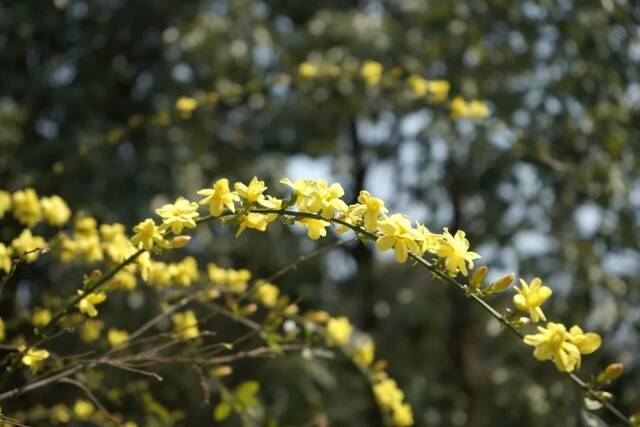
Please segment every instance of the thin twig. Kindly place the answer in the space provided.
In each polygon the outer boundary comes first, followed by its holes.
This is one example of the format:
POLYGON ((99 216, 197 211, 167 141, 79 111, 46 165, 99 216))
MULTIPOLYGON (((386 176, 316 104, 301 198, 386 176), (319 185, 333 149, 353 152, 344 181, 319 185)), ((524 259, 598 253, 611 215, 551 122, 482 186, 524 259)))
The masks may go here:
POLYGON ((101 402, 97 398, 91 390, 84 384, 80 381, 69 378, 63 378, 57 382, 63 383, 67 383, 73 385, 78 388, 82 390, 87 396, 99 409, 106 416, 112 421, 116 424, 119 424, 119 420, 111 414, 101 402))
POLYGON ((19 264, 23 263, 28 255, 37 252, 47 253, 48 248, 35 248, 21 254, 19 257, 12 260, 11 267, 9 271, 0 281, 0 295, 4 287, 15 274, 16 271, 19 264))

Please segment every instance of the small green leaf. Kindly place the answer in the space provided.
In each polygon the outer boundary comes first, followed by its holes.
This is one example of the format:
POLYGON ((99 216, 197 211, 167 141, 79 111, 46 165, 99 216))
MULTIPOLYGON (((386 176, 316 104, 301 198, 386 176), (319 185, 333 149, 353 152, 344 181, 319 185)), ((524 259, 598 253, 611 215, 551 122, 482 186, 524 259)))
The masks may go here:
POLYGON ((237 388, 235 394, 237 400, 241 402, 243 406, 248 407, 255 405, 257 401, 255 394, 259 391, 260 385, 257 381, 247 381, 240 384, 237 388))
POLYGON ((223 421, 228 418, 230 414, 232 409, 230 405, 226 402, 220 402, 215 408, 213 414, 214 420, 219 421, 223 421))

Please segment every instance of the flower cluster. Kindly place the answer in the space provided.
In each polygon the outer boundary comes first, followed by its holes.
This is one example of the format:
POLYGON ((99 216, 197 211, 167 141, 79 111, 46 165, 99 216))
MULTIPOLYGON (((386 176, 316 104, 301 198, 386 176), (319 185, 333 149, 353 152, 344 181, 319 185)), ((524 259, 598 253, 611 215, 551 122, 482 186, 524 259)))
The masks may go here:
MULTIPOLYGON (((460 97, 449 98, 451 85, 447 80, 427 78, 398 66, 389 67, 376 60, 365 60, 361 62, 351 59, 338 62, 326 55, 322 58, 316 57, 311 61, 305 61, 294 67, 291 73, 278 72, 269 77, 274 84, 286 85, 303 91, 312 85, 339 84, 347 81, 353 84, 362 83, 363 88, 369 96, 375 96, 381 93, 382 88, 401 95, 400 100, 448 107, 449 113, 453 118, 465 118, 473 120, 482 120, 491 113, 483 101, 475 100, 466 101, 460 97)), ((127 127, 114 128, 106 136, 108 143, 115 143, 124 139, 130 131, 146 124, 157 126, 168 126, 172 121, 172 116, 182 121, 192 118, 195 111, 202 108, 214 108, 222 101, 235 102, 244 94, 248 95, 264 90, 264 85, 258 85, 252 80, 245 84, 237 83, 225 84, 226 90, 204 92, 200 91, 187 95, 178 96, 172 108, 163 108, 149 115, 137 114, 130 116, 127 127)))
MULTIPOLYGON (((58 195, 40 199, 34 190, 28 189, 11 194, 0 190, 0 218, 11 210, 18 222, 27 226, 7 245, 0 243, 0 269, 8 272, 12 265, 12 256, 24 256, 24 262, 35 262, 41 249, 51 246, 55 255, 63 262, 78 260, 88 263, 104 262, 118 268, 102 281, 100 269, 87 276, 73 303, 83 319, 88 316, 80 328, 82 341, 93 342, 101 336, 104 322, 92 318, 99 316, 97 306, 105 301, 110 291, 135 289, 138 276, 149 285, 159 290, 175 285, 178 289, 192 286, 202 279, 207 290, 206 299, 213 300, 223 293, 232 315, 251 316, 261 305, 274 316, 285 316, 284 328, 288 339, 297 334, 297 323, 318 332, 326 345, 339 349, 361 368, 371 374, 373 391, 377 402, 395 426, 405 426, 413 424, 413 414, 397 384, 380 370, 381 361, 375 362, 375 347, 372 341, 355 330, 349 319, 343 316, 333 317, 324 312, 310 312, 298 317, 298 309, 275 284, 262 280, 251 283, 251 273, 245 269, 223 268, 213 263, 206 264, 206 272, 201 272, 197 260, 190 256, 174 262, 165 262, 153 258, 165 250, 183 247, 191 240, 187 234, 205 220, 220 219, 223 224, 236 224, 238 236, 248 228, 264 232, 277 218, 302 226, 313 241, 325 236, 333 225, 337 234, 353 230, 362 241, 373 241, 379 251, 392 251, 399 264, 411 260, 426 266, 441 280, 458 285, 478 300, 510 288, 514 274, 508 274, 490 283, 484 283, 489 273, 486 266, 474 267, 479 255, 473 251, 464 231, 458 230, 453 234, 445 227, 440 234, 400 213, 390 213, 382 200, 365 191, 360 192, 355 203, 347 204, 343 199, 345 192, 341 185, 321 179, 280 180, 293 193, 288 197, 279 198, 268 194, 265 182, 254 176, 249 183, 237 182, 232 185, 226 178, 218 179, 208 188, 197 191, 203 198, 197 202, 180 197, 156 210, 160 222, 148 217, 135 226, 130 237, 122 224, 100 224, 92 217, 82 214, 72 215, 65 202, 58 195), (54 228, 69 224, 70 230, 58 230, 50 241, 31 232, 44 219, 54 228), (199 206, 205 206, 210 216, 201 215, 199 206), (248 296, 251 300, 241 307, 240 302, 248 296)), ((538 334, 524 334, 524 343, 534 348, 535 359, 552 361, 561 372, 573 372, 580 368, 582 357, 597 350, 601 344, 600 336, 575 325, 568 329, 560 323, 548 322, 537 327, 538 334)), ((538 277, 528 282, 521 278, 512 300, 516 311, 496 318, 514 330, 547 320, 543 306, 553 293, 538 277)), ((172 312, 173 337, 180 340, 192 340, 201 336, 199 321, 194 310, 172 312)), ((50 355, 45 349, 22 347, 20 362, 35 372, 50 355)), ((128 347, 129 333, 124 330, 109 328, 106 338, 111 347, 119 349, 128 347)), ((48 326, 54 317, 47 308, 34 309, 30 319, 34 327, 48 326)), ((369 85, 377 85, 378 65, 371 64, 362 75, 369 85)), ((5 338, 4 324, 0 318, 0 340, 5 338)), ((415 77, 414 85, 424 85, 415 77)), ((282 338, 271 338, 276 345, 282 338)))
POLYGON ((400 427, 413 425, 413 414, 411 406, 403 402, 404 398, 404 393, 398 387, 396 382, 390 378, 384 378, 377 382, 373 387, 374 396, 381 407, 391 412, 394 424, 400 427))
POLYGON ((20 223, 29 228, 33 228, 44 220, 51 225, 57 227, 63 226, 70 218, 71 212, 65 201, 60 197, 56 195, 40 198, 33 188, 25 188, 27 189, 17 191, 11 194, 5 191, 0 191, 0 219, 2 219, 9 210, 13 209, 13 215, 20 223))

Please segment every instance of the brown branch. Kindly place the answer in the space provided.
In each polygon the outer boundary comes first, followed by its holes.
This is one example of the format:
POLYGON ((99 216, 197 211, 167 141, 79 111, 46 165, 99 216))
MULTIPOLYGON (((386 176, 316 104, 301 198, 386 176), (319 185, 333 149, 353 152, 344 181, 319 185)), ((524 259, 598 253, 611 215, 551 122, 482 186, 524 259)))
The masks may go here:
POLYGON ((79 371, 84 367, 82 363, 73 367, 63 371, 59 373, 25 385, 8 391, 0 394, 0 401, 2 401, 15 397, 19 396, 28 392, 35 389, 43 387, 67 377, 79 371))
POLYGON ((104 405, 102 405, 95 395, 86 385, 79 381, 69 378, 63 378, 57 382, 63 383, 67 383, 73 385, 78 388, 82 390, 87 396, 99 409, 106 416, 117 425, 121 422, 109 412, 104 405))
POLYGON ((10 271, 0 280, 0 295, 4 287, 15 274, 17 269, 18 265, 24 262, 27 255, 37 252, 47 253, 48 248, 35 248, 21 254, 19 257, 12 260, 10 271))

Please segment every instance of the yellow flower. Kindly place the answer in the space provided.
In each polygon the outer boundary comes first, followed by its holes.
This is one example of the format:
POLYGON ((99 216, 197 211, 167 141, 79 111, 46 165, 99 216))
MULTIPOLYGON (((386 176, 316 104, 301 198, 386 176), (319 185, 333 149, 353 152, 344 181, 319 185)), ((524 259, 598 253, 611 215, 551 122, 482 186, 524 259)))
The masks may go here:
MULTIPOLYGON (((356 210, 362 206, 359 204, 355 204, 349 206, 347 211, 341 212, 337 215, 337 218, 346 223, 353 225, 359 225, 362 221, 362 215, 357 213, 356 210)), ((336 224, 336 232, 340 234, 346 233, 352 229, 344 224, 336 224)), ((377 228, 377 222, 376 225, 377 228)))
POLYGON ((534 335, 526 335, 523 340, 525 344, 535 347, 534 356, 537 360, 552 360, 555 364, 558 370, 565 372, 572 372, 580 365, 581 359, 580 352, 577 346, 571 342, 571 336, 566 330, 565 326, 561 324, 549 322, 546 327, 538 326, 539 333, 534 335))
POLYGON ((460 97, 455 97, 451 102, 450 106, 452 118, 466 118, 474 120, 482 119, 489 116, 490 112, 486 104, 482 101, 474 100, 467 102, 460 97))
POLYGON ((412 409, 410 405, 403 403, 405 404, 398 405, 393 408, 393 420, 396 426, 403 427, 412 426, 414 422, 412 409))
POLYGON ((259 280, 256 284, 255 295, 255 299, 267 307, 274 307, 278 300, 279 295, 279 291, 278 287, 274 285, 263 280, 259 280))
MULTIPOLYGON (((278 210, 282 209, 283 200, 277 198, 272 196, 267 195, 266 197, 258 201, 261 206, 268 209, 273 209, 278 210)), ((273 222, 277 219, 278 215, 276 214, 267 214, 266 219, 267 223, 273 222)))
POLYGON ((115 274, 113 278, 109 283, 110 289, 114 289, 126 291, 133 291, 137 286, 137 282, 135 274, 128 270, 124 269, 115 274))
POLYGON ((139 223, 133 228, 134 234, 131 238, 131 243, 148 251, 153 248, 154 244, 158 244, 160 245, 164 243, 164 238, 155 223, 152 219, 146 219, 139 223))
POLYGON ((318 219, 309 218, 305 218, 297 221, 307 228, 307 233, 309 237, 313 240, 317 240, 321 237, 325 237, 327 233, 326 231, 326 227, 330 226, 330 222, 318 219))
POLYGON ((183 96, 178 98, 176 102, 176 108, 179 112, 183 118, 189 118, 194 110, 198 107, 198 103, 195 99, 190 97, 183 96))
POLYGON ((245 292, 247 288, 249 280, 251 279, 251 273, 249 270, 245 269, 236 270, 232 269, 228 269, 226 272, 226 280, 225 287, 233 293, 239 294, 245 292))
POLYGON ((373 392, 376 399, 382 407, 389 410, 401 405, 404 398, 404 393, 399 389, 394 379, 386 378, 376 383, 373 387, 373 392))
POLYGON ((70 413, 67 407, 63 404, 57 404, 52 407, 51 412, 51 419, 55 424, 62 423, 69 423, 71 419, 70 413))
POLYGON ((272 196, 268 195, 264 198, 257 201, 262 206, 268 209, 281 209, 283 201, 282 200, 272 196))
POLYGON ((372 232, 377 231, 378 225, 378 217, 388 211, 384 205, 383 200, 372 196, 368 191, 361 191, 358 197, 359 204, 355 205, 353 212, 354 215, 364 216, 364 224, 367 231, 372 232))
POLYGON ((122 344, 128 339, 129 335, 127 331, 113 328, 109 328, 107 336, 109 342, 112 347, 116 347, 122 344))
POLYGON ((101 331, 103 327, 103 322, 99 320, 86 319, 82 324, 80 331, 80 336, 83 341, 88 343, 96 340, 100 337, 101 331))
POLYGON ((467 269, 467 265, 472 270, 474 266, 474 259, 480 258, 479 254, 469 251, 469 244, 464 231, 458 230, 454 237, 450 234, 447 228, 444 228, 444 232, 441 240, 439 249, 436 251, 436 255, 444 259, 444 264, 445 268, 451 276, 456 276, 459 270, 466 277, 468 273, 467 269))
POLYGON ((361 68, 360 73, 362 77, 366 82, 368 86, 375 86, 380 82, 384 69, 382 64, 376 61, 368 60, 363 64, 361 68))
POLYGON ((450 86, 449 82, 444 80, 434 80, 428 82, 428 91, 432 97, 435 102, 441 102, 445 100, 449 92, 450 86))
POLYGON ((390 217, 387 217, 379 222, 379 228, 382 235, 376 240, 376 245, 379 250, 384 251, 393 248, 398 262, 403 263, 407 260, 409 251, 419 253, 419 245, 424 239, 423 235, 416 230, 412 228, 409 218, 401 214, 394 214, 390 217))
POLYGON ((18 350, 24 353, 21 361, 26 366, 30 367, 33 372, 36 372, 42 364, 51 354, 46 350, 42 349, 31 348, 27 350, 25 346, 21 346, 18 350))
POLYGON ((159 229, 162 231, 169 229, 175 234, 180 234, 184 228, 195 228, 196 226, 194 219, 198 217, 198 211, 197 213, 198 204, 194 202, 190 202, 186 199, 182 197, 179 197, 174 204, 166 204, 160 208, 156 209, 156 213, 163 218, 163 222, 159 229))
POLYGON ((200 333, 198 326, 198 322, 194 312, 191 310, 180 313, 175 313, 172 317, 174 324, 174 332, 177 337, 183 339, 192 339, 198 337, 200 333))
POLYGON ((94 411, 94 405, 90 402, 86 400, 80 399, 75 401, 74 408, 74 412, 77 417, 81 419, 85 419, 89 417, 94 411))
POLYGON ((329 186, 326 180, 322 179, 318 180, 300 179, 293 182, 284 177, 280 182, 292 188, 296 194, 296 204, 301 212, 316 213, 322 211, 322 216, 326 219, 331 219, 334 215, 335 210, 345 212, 349 209, 345 202, 340 199, 344 194, 344 190, 339 183, 335 183, 329 186))
POLYGON ((169 272, 173 281, 181 286, 189 286, 198 279, 199 275, 198 267, 196 259, 192 256, 188 256, 178 263, 172 264, 169 267, 169 272))
POLYGON ((513 301, 516 307, 521 311, 528 313, 532 322, 536 323, 541 320, 546 321, 546 318, 540 306, 551 296, 552 290, 548 287, 542 285, 541 279, 536 277, 532 280, 530 286, 522 279, 520 279, 521 287, 520 289, 516 287, 517 293, 513 298, 513 301))
MULTIPOLYGON (((95 306, 105 301, 106 299, 106 294, 102 293, 90 293, 85 296, 79 301, 78 305, 79 311, 86 314, 90 317, 94 317, 97 316, 98 312, 95 306)), ((84 295, 84 292, 82 290, 78 290, 78 295, 84 295)))
POLYGON ((162 262, 158 262, 150 261, 148 269, 148 273, 146 281, 151 285, 155 287, 160 289, 164 288, 170 284, 171 280, 171 275, 169 271, 169 268, 166 263, 162 262))
POLYGON ((10 193, 0 190, 0 219, 4 218, 5 213, 10 210, 12 206, 12 201, 10 193))
POLYGON ((222 286, 226 284, 227 280, 227 270, 219 267, 213 263, 209 263, 207 266, 208 276, 209 280, 212 285, 222 286))
POLYGON ((198 202, 201 205, 208 205, 209 212, 213 216, 218 216, 222 214, 225 207, 232 212, 235 212, 234 201, 238 201, 240 200, 239 196, 230 190, 229 186, 229 182, 225 177, 215 182, 210 189, 203 189, 198 191, 197 194, 207 196, 198 202))
POLYGON ((59 195, 54 195, 50 197, 43 197, 40 201, 44 218, 52 225, 60 227, 67 223, 71 216, 71 211, 63 199, 59 195))
POLYGON ((270 215, 266 215, 258 213, 249 213, 244 215, 243 215, 241 220, 240 225, 235 235, 237 237, 243 233, 245 229, 249 228, 257 230, 262 232, 266 231, 267 226, 269 222, 270 215))
POLYGON ((50 310, 46 309, 38 309, 34 311, 31 320, 31 322, 34 326, 39 327, 45 326, 51 321, 52 317, 50 310))
POLYGON ((22 191, 18 191, 13 194, 13 199, 14 215, 20 223, 24 224, 31 228, 41 221, 42 217, 42 210, 37 194, 34 189, 28 188, 22 191))
POLYGON ((26 263, 32 263, 37 259, 41 252, 35 249, 46 249, 46 240, 40 236, 33 236, 30 229, 24 229, 18 237, 13 240, 11 244, 15 255, 19 256, 28 253, 25 257, 26 263))
POLYGON ((255 175, 250 182, 248 186, 240 182, 235 183, 234 187, 239 196, 246 199, 249 204, 253 203, 258 202, 264 198, 263 192, 268 188, 265 185, 264 181, 259 180, 255 175))
POLYGON ((6 336, 5 326, 4 322, 0 316, 0 342, 4 341, 4 340, 6 336))
POLYGON ((310 179, 298 179, 293 182, 286 178, 282 178, 279 182, 286 185, 293 189, 297 196, 302 197, 307 196, 314 186, 315 181, 310 179))
POLYGON ((427 80, 416 74, 412 74, 408 79, 408 83, 416 98, 428 97, 435 102, 441 102, 445 100, 449 92, 450 86, 449 82, 442 80, 427 80))
POLYGON ((95 218, 88 216, 82 216, 76 218, 74 224, 74 230, 76 234, 76 237, 81 236, 85 237, 92 236, 97 234, 97 222, 95 218))
POLYGON ((4 270, 7 274, 10 271, 12 263, 11 255, 12 253, 12 248, 8 247, 1 243, 0 244, 0 270, 4 270))
POLYGON ((151 274, 151 269, 152 265, 151 260, 151 255, 147 252, 142 252, 136 259, 136 267, 138 267, 138 272, 144 281, 148 283, 149 281, 149 277, 151 274))
POLYGON ((110 258, 116 263, 120 263, 136 252, 136 248, 125 234, 125 226, 116 222, 115 224, 102 224, 100 227, 100 233, 104 243, 105 251, 110 258))
POLYGON ((348 207, 346 203, 339 198, 344 195, 344 191, 342 187, 339 183, 335 183, 329 186, 326 180, 318 180, 315 187, 312 192, 312 195, 314 199, 313 208, 314 212, 321 211, 322 216, 326 219, 332 219, 336 209, 343 212, 347 211, 348 207))
POLYGON ((341 316, 339 317, 330 318, 327 323, 325 333, 327 343, 332 346, 342 347, 347 344, 352 333, 353 328, 347 317, 341 316))
POLYGON ((83 255, 86 262, 90 263, 100 261, 104 258, 104 254, 100 240, 98 235, 93 235, 91 236, 83 237, 76 240, 75 245, 77 252, 83 255))
POLYGON ((416 229, 419 234, 423 236, 423 240, 419 242, 419 255, 423 256, 422 255, 427 252, 434 253, 439 249, 442 235, 430 232, 427 227, 423 225, 418 223, 416 229))
POLYGON ((420 98, 426 96, 428 91, 428 87, 427 80, 416 74, 411 74, 408 79, 408 83, 414 94, 416 98, 420 98))
POLYGON ((302 78, 310 79, 318 75, 318 70, 316 66, 310 63, 306 62, 303 63, 298 66, 298 72, 302 78))
POLYGON ((363 366, 370 366, 374 359, 375 355, 375 347, 373 341, 369 339, 366 339, 356 345, 352 353, 352 359, 357 363, 363 366))
POLYGON ((569 332, 570 336, 569 341, 577 347, 581 354, 590 354, 596 351, 600 347, 602 342, 601 338, 598 334, 589 332, 590 333, 584 333, 580 327, 575 325, 570 328, 569 332))

